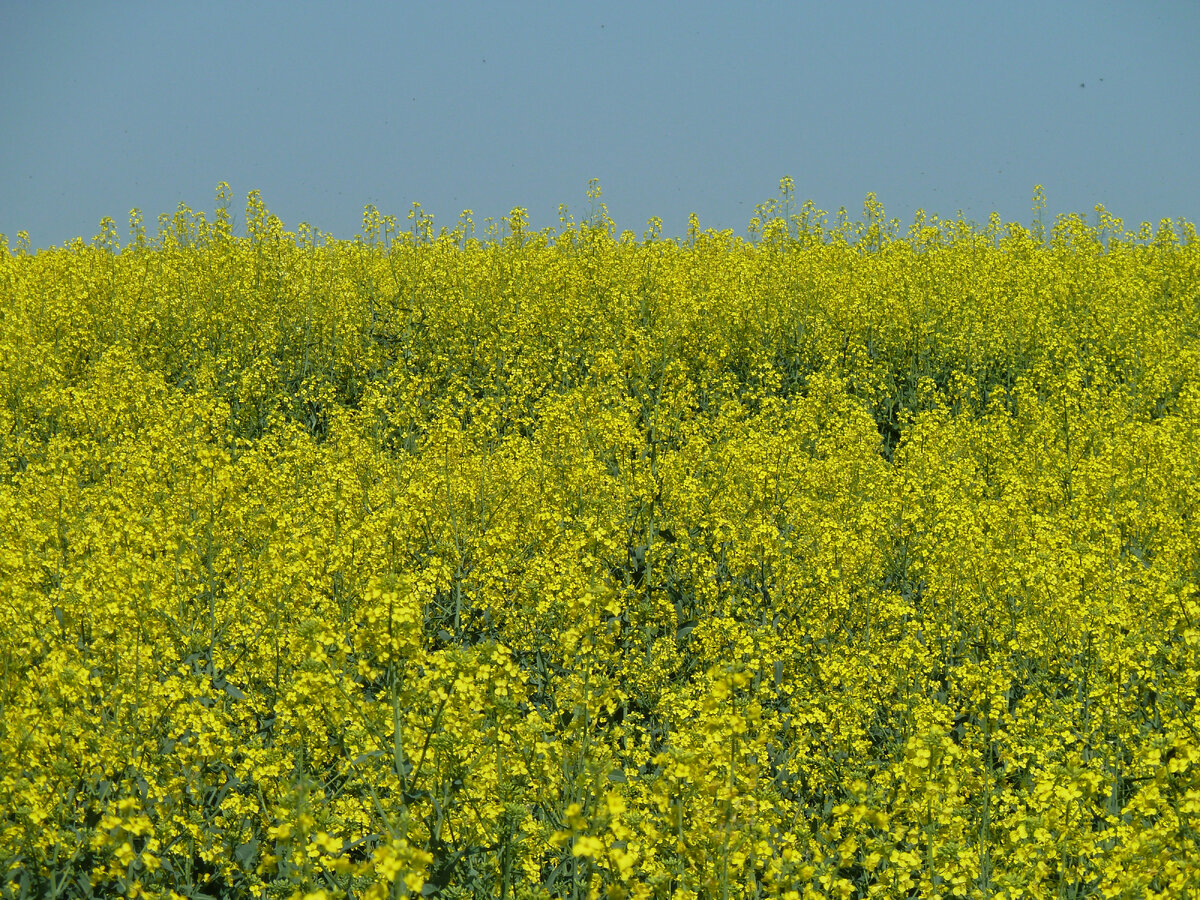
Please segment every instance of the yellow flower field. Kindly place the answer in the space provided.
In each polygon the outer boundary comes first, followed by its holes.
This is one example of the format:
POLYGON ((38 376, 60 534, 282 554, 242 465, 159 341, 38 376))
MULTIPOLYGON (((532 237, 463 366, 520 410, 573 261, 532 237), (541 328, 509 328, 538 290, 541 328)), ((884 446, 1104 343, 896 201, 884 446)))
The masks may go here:
POLYGON ((519 898, 1185 897, 1200 890, 1200 239, 1187 221, 1131 230, 1103 210, 1042 226, 925 218, 902 227, 868 196, 860 222, 795 204, 788 178, 778 199, 758 206, 751 242, 693 224, 684 240, 616 232, 593 184, 587 218, 535 233, 522 209, 477 231, 469 213, 441 230, 417 206, 403 224, 368 207, 359 240, 338 242, 303 224, 292 234, 250 194, 245 238, 234 236, 225 185, 212 220, 183 207, 149 236, 135 210, 127 244, 108 219, 94 240, 40 252, 0 243, 0 897, 519 898))

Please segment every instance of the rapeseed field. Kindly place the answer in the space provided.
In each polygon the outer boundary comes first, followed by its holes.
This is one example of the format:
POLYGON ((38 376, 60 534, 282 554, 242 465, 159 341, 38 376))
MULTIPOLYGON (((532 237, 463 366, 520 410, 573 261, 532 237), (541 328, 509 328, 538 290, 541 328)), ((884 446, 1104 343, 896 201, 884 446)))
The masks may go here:
POLYGON ((0 887, 6 897, 299 898, 848 898, 1187 897, 1200 890, 1200 240, 1186 221, 1130 229, 1103 209, 1041 225, 918 218, 904 227, 868 196, 860 221, 795 204, 791 180, 757 209, 750 241, 692 224, 685 239, 617 232, 593 184, 589 215, 537 233, 519 208, 503 222, 440 228, 417 206, 403 223, 368 207, 359 239, 339 242, 303 224, 292 233, 251 193, 244 237, 234 235, 225 185, 212 220, 183 206, 150 236, 135 210, 125 245, 108 219, 94 240, 39 252, 0 238, 0 887))

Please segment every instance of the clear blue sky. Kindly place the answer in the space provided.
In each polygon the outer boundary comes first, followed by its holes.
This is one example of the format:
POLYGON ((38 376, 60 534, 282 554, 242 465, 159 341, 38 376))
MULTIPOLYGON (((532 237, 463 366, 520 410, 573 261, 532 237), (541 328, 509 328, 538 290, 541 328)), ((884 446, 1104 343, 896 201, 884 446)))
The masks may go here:
POLYGON ((755 204, 776 195, 781 175, 795 178, 797 199, 859 216, 868 191, 907 225, 916 209, 983 222, 994 209, 1005 219, 1030 223, 1033 186, 1045 185, 1049 214, 1090 211, 1099 202, 1130 225, 1170 216, 1200 221, 1200 4, 1187 0, 830 3, 515 3, 31 3, 0 0, 0 233, 29 232, 36 248, 96 234, 101 216, 113 216, 125 238, 130 207, 142 208, 148 226, 182 202, 211 214, 217 182, 231 184, 239 223, 251 188, 291 230, 302 220, 342 238, 359 233, 364 203, 403 219, 414 200, 448 226, 469 206, 478 223, 524 205, 535 228, 556 225, 561 202, 579 218, 587 212, 587 179, 597 177, 616 226, 642 233, 650 216, 662 216, 667 234, 683 234, 690 211, 703 226, 744 232, 755 204))

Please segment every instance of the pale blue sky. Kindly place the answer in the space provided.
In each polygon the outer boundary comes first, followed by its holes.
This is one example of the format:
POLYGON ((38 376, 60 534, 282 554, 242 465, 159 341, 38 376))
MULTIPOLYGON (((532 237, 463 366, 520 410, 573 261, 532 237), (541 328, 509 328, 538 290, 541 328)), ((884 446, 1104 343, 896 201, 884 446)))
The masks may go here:
POLYGON ((991 211, 1028 224, 1034 184, 1045 185, 1049 214, 1090 211, 1099 202, 1130 225, 1163 217, 1200 218, 1200 1, 1093 2, 685 3, 53 3, 0 1, 0 229, 13 243, 24 228, 37 248, 95 234, 101 216, 114 216, 124 239, 130 207, 140 207, 149 226, 181 202, 212 213, 217 182, 230 183, 240 223, 247 191, 256 188, 290 230, 303 220, 340 238, 359 233, 364 203, 403 219, 414 200, 448 226, 469 206, 478 223, 524 205, 535 228, 557 224, 559 203, 584 216, 588 178, 598 178, 616 226, 642 233, 650 216, 662 216, 667 234, 682 234, 693 210, 703 226, 744 232, 755 204, 775 195, 781 175, 795 178, 797 199, 858 216, 869 190, 906 226, 916 209, 985 222, 991 211))

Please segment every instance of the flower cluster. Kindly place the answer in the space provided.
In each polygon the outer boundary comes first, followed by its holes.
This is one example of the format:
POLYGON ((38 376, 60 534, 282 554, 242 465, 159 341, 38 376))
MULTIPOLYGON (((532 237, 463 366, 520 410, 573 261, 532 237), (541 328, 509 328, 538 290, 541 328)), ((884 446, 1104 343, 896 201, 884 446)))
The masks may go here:
POLYGON ((35 253, 0 242, 0 890, 5 896, 594 898, 1177 897, 1200 890, 1200 239, 1186 221, 1131 231, 1109 214, 1061 217, 1049 230, 918 217, 906 232, 869 196, 861 223, 792 204, 787 178, 780 198, 757 208, 753 243, 693 224, 685 241, 617 232, 602 205, 583 222, 531 233, 522 209, 477 237, 469 211, 448 231, 415 208, 408 229, 368 207, 362 238, 337 242, 304 224, 292 234, 251 194, 246 238, 232 234, 225 186, 214 221, 183 207, 148 238, 135 211, 127 247, 107 220, 95 240, 35 253))

